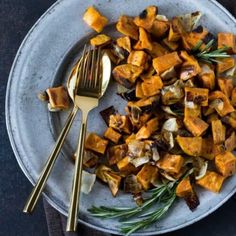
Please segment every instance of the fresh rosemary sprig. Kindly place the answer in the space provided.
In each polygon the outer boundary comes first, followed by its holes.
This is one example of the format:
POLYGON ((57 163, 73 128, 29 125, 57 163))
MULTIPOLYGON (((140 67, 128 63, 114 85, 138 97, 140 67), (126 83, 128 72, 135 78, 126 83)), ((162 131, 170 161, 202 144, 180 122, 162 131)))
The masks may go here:
POLYGON ((170 182, 159 187, 155 188, 151 191, 152 195, 146 200, 142 206, 137 206, 132 208, 128 208, 104 207, 105 206, 96 207, 94 206, 88 210, 93 216, 103 218, 119 218, 123 225, 120 229, 122 233, 129 235, 134 232, 140 229, 148 227, 151 224, 155 222, 163 216, 173 204, 176 197, 175 192, 176 187, 178 182, 170 182), (150 212, 146 211, 151 207, 154 207, 154 205, 160 205, 161 206, 156 208, 150 212), (126 221, 130 218, 136 216, 139 218, 133 221, 126 221))
POLYGON ((212 40, 208 42, 206 46, 201 50, 200 49, 203 43, 204 42, 200 40, 192 50, 192 54, 199 60, 204 61, 210 63, 215 62, 217 63, 221 62, 217 59, 222 58, 226 58, 231 56, 227 53, 229 47, 222 47, 222 48, 211 51, 212 46, 215 44, 215 40, 213 38, 212 40))
POLYGON ((180 181, 193 173, 194 169, 192 168, 185 173, 180 179, 174 182, 170 182, 164 183, 158 187, 155 188, 149 191, 151 193, 151 197, 147 198, 142 206, 137 206, 132 208, 126 207, 118 208, 120 207, 106 207, 102 206, 98 207, 93 206, 88 210, 93 216, 105 219, 110 218, 119 218, 123 225, 120 228, 121 232, 127 236, 136 231, 140 229, 144 229, 161 218, 169 209, 173 204, 176 198, 176 187, 180 181), (127 220, 129 219, 135 217, 133 216, 137 216, 137 220, 127 220), (152 210, 150 211, 151 206, 152 210))
POLYGON ((176 198, 176 196, 175 191, 171 191, 165 198, 165 200, 162 207, 159 208, 154 210, 151 212, 146 214, 140 215, 140 219, 135 221, 122 221, 124 225, 124 226, 121 227, 121 232, 127 235, 129 235, 134 232, 140 229, 145 228, 158 220, 167 212, 174 202, 176 198))

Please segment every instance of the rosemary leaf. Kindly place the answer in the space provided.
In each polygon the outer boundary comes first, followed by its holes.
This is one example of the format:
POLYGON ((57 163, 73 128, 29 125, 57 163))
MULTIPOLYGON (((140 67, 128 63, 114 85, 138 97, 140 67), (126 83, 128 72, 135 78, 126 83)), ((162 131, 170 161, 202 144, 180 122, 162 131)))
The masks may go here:
POLYGON ((203 42, 202 40, 199 40, 192 50, 191 50, 193 53, 197 51, 199 51, 200 47, 202 46, 203 42))
POLYGON ((213 38, 212 40, 208 42, 206 46, 201 50, 200 49, 200 48, 203 43, 202 41, 199 41, 193 49, 192 51, 192 55, 196 57, 198 60, 203 61, 209 63, 211 63, 216 62, 214 63, 219 63, 219 60, 216 59, 221 58, 226 58, 231 56, 227 53, 229 47, 225 47, 211 51, 212 46, 215 44, 215 40, 213 38))
POLYGON ((148 227, 151 224, 157 221, 158 220, 167 212, 174 202, 176 198, 175 191, 169 198, 167 202, 164 205, 164 206, 155 211, 154 211, 149 214, 147 214, 145 219, 141 219, 138 221, 123 222, 124 226, 121 227, 121 232, 128 236, 129 235, 134 232, 140 229, 148 227))

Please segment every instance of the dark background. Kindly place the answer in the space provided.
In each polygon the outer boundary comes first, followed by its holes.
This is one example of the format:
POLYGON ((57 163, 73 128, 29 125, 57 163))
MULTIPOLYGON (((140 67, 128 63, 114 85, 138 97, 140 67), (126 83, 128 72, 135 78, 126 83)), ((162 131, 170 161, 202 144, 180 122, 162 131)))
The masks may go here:
MULTIPOLYGON (((5 94, 9 71, 18 48, 28 31, 42 14, 56 1, 53 0, 0 0, 0 103, 0 169, 0 236, 28 236, 48 235, 46 222, 42 202, 40 202, 33 216, 23 215, 22 209, 26 199, 32 187, 21 171, 16 161, 9 142, 5 124, 5 94)), ((224 235, 231 236, 236 236, 236 201, 234 196, 222 207, 208 217, 193 225, 181 230, 165 235, 166 236, 185 236, 189 235, 194 236, 220 236, 224 235)), ((236 14, 236 0, 221 0, 220 2, 235 16, 236 14)))

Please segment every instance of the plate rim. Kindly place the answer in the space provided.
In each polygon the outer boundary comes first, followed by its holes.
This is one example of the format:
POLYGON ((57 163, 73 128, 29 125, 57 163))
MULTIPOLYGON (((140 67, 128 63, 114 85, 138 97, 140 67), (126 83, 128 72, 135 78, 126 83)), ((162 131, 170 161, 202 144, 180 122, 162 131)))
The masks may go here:
MULTIPOLYGON (((23 47, 26 43, 28 38, 42 21, 46 17, 51 13, 49 12, 54 9, 60 4, 66 0, 58 0, 50 6, 38 19, 30 29, 25 36, 20 45, 18 49, 12 64, 8 79, 6 90, 5 103, 5 112, 6 126, 8 135, 13 152, 19 166, 24 174, 31 183, 33 185, 35 185, 35 182, 23 163, 17 149, 17 147, 12 130, 10 119, 10 114, 9 110, 10 102, 10 91, 14 70, 16 66, 23 47)), ((191 221, 186 222, 180 225, 176 226, 163 230, 155 232, 150 232, 134 233, 133 235, 141 236, 142 235, 157 235, 162 234, 180 229, 191 225, 199 221, 207 216, 211 214, 219 208, 226 202, 236 193, 236 189, 234 189, 220 202, 208 211, 201 215, 195 218, 191 221)), ((106 228, 101 227, 87 222, 79 218, 78 221, 83 224, 94 229, 104 232, 109 233, 115 233, 119 235, 123 235, 119 231, 115 232, 106 228)), ((66 210, 65 212, 51 197, 50 198, 45 190, 42 194, 50 205, 58 211, 65 216, 67 216, 66 210)), ((236 18, 221 4, 216 0, 207 0, 212 3, 231 19, 236 25, 236 18)))

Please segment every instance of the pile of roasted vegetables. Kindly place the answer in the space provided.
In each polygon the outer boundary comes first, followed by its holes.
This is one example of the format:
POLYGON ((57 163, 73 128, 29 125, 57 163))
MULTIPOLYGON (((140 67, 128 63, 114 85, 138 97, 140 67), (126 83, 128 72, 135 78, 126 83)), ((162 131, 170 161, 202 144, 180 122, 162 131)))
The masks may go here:
MULTIPOLYGON (((91 45, 102 47, 110 57, 114 64, 113 77, 117 84, 117 95, 128 101, 123 114, 119 114, 113 106, 101 111, 101 115, 108 126, 102 137, 94 133, 88 135, 85 145, 86 149, 83 162, 85 168, 95 168, 95 173, 98 178, 109 186, 113 197, 117 196, 119 189, 132 194, 134 199, 138 206, 129 210, 101 207, 94 207, 90 210, 93 215, 106 218, 121 217, 132 217, 141 209, 145 209, 149 200, 166 194, 164 204, 167 208, 154 211, 156 220, 161 217, 173 202, 176 196, 184 198, 190 209, 194 209, 198 206, 199 200, 193 186, 197 185, 214 192, 219 192, 225 180, 236 172, 236 158, 232 152, 236 146, 236 137, 235 133, 236 125, 236 89, 235 85, 236 73, 235 59, 233 55, 236 51, 236 36, 232 33, 219 32, 217 37, 213 35, 204 27, 198 24, 202 13, 198 12, 175 17, 171 19, 159 14, 157 6, 149 6, 138 16, 134 17, 123 15, 119 18, 115 28, 123 35, 115 40, 104 34, 99 34, 90 40, 91 45), (143 199, 143 192, 151 189, 155 192, 150 199, 143 199), (132 209, 139 209, 136 213, 132 209)), ((100 33, 108 22, 107 18, 103 16, 93 7, 89 7, 84 14, 84 21, 95 30, 100 33)), ((129 234, 154 222, 149 217, 122 228, 123 232, 129 234)))

